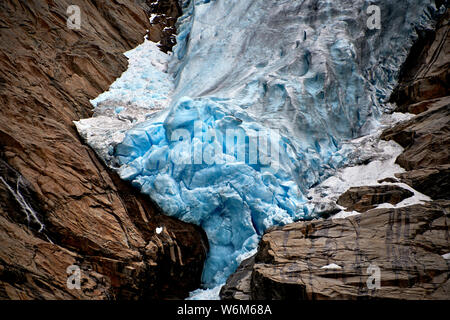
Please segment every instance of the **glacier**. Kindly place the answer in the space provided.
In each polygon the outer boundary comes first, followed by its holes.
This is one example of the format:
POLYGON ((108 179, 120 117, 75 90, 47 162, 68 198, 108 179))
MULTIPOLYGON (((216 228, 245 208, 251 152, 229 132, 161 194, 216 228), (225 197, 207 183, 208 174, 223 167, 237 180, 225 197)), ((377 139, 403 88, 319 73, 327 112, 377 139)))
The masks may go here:
POLYGON ((371 15, 366 11, 373 1, 357 0, 305 0, 301 1, 233 0, 183 0, 183 16, 179 17, 177 43, 171 56, 156 52, 156 45, 148 41, 127 54, 131 66, 107 91, 94 100, 94 117, 76 122, 80 134, 110 166, 118 170, 120 176, 149 196, 169 215, 202 227, 208 236, 210 248, 202 276, 203 285, 208 289, 222 284, 244 258, 254 251, 260 237, 268 227, 318 217, 318 212, 308 197, 308 191, 350 161, 351 148, 343 147, 347 141, 374 131, 379 125, 379 117, 390 107, 385 102, 395 85, 399 70, 417 36, 417 30, 430 28, 439 10, 428 0, 377 1, 381 15, 380 29, 370 29, 367 22, 371 15))

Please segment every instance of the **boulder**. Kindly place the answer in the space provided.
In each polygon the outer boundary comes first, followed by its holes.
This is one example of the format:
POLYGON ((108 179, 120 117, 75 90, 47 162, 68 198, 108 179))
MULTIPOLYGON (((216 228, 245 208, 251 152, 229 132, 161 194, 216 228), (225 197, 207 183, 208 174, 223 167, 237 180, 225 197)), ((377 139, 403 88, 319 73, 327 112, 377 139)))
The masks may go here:
POLYGON ((384 203, 389 203, 393 205, 397 204, 405 199, 414 195, 414 193, 397 185, 382 185, 378 186, 371 186, 353 187, 348 190, 339 197, 337 203, 347 209, 346 211, 353 211, 363 212, 376 207, 376 205, 384 203))
POLYGON ((397 183, 399 182, 396 178, 390 177, 386 177, 388 178, 381 179, 377 181, 379 184, 380 182, 380 184, 385 182, 390 183, 397 183))

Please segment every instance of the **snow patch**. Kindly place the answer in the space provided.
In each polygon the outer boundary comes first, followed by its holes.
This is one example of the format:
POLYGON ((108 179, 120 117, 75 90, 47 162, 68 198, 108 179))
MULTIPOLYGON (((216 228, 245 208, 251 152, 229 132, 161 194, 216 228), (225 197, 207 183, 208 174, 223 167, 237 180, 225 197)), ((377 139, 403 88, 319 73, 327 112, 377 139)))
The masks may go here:
POLYGON ((154 20, 160 15, 153 13, 150 15, 149 22, 150 20, 150 24, 152 24, 156 21, 154 20))
POLYGON ((321 269, 335 270, 339 270, 343 268, 342 267, 334 263, 331 263, 331 264, 321 267, 321 269))

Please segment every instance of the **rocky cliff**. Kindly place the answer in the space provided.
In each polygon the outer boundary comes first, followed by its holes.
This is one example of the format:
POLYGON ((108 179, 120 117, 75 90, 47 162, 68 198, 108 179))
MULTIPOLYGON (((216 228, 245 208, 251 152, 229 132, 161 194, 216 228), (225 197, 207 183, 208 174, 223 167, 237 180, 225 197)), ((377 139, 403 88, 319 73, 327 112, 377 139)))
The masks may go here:
POLYGON ((435 31, 422 33, 403 66, 399 83, 390 100, 397 103, 397 112, 414 112, 417 116, 384 131, 381 137, 387 140, 394 140, 404 148, 403 153, 395 161, 407 171, 385 180, 389 185, 365 186, 349 189, 337 200, 338 204, 362 213, 345 219, 329 219, 295 223, 269 230, 262 238, 256 255, 242 263, 238 270, 228 280, 221 292, 221 299, 450 299, 450 243, 449 234, 450 218, 449 157, 450 107, 449 84, 450 46, 449 23, 450 12, 448 10, 436 25, 435 31), (398 180, 429 196, 433 200, 420 204, 397 208, 372 209, 378 204, 385 203, 395 204, 410 196, 409 191, 395 184, 398 180))
POLYGON ((281 228, 276 228, 265 234, 260 243, 257 255, 251 260, 244 262, 243 267, 229 279, 221 294, 223 299, 300 299, 304 300, 321 299, 450 299, 449 262, 441 256, 449 252, 448 230, 450 202, 440 200, 424 205, 417 205, 396 209, 373 209, 363 214, 341 219, 294 223, 281 228), (372 273, 371 266, 376 266, 380 271, 380 287, 376 289, 366 285, 372 273))
POLYGON ((145 0, 148 7, 147 11, 150 16, 150 22, 151 26, 148 39, 159 44, 160 49, 165 52, 171 51, 176 42, 176 32, 177 34, 176 24, 177 18, 183 14, 178 0, 167 0, 163 1, 155 0, 145 0))
MULTIPOLYGON (((162 33, 163 25, 149 25, 150 5, 131 0, 121 1, 96 0, 60 1, 0 1, 0 8, 0 295, 0 299, 106 299, 185 298, 188 292, 198 287, 207 250, 207 240, 201 229, 162 215, 157 206, 120 179, 97 159, 95 153, 82 143, 72 121, 91 116, 91 106, 89 101, 107 88, 128 66, 123 53, 142 42, 147 29, 152 33, 162 33), (69 29, 66 24, 68 5, 78 5, 81 13, 81 30, 69 29), (81 289, 68 289, 66 268, 76 264, 81 270, 81 289)), ((174 9, 168 6, 171 16, 174 9)))

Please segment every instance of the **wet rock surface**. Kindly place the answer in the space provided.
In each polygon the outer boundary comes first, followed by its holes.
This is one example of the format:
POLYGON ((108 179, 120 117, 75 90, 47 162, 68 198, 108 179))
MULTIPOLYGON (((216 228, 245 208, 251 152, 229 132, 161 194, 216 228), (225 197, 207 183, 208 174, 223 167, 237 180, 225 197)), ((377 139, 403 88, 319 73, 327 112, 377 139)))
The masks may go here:
POLYGON ((409 171, 395 175, 403 182, 409 185, 418 191, 422 193, 427 195, 433 199, 450 199, 450 164, 438 166, 434 167, 409 171))
POLYGON ((167 0, 163 1, 157 0, 146 0, 145 2, 148 6, 147 12, 150 17, 150 22, 151 26, 148 35, 148 39, 156 43, 159 43, 159 48, 166 53, 171 50, 176 43, 176 32, 177 34, 176 24, 177 18, 182 15, 182 10, 178 1, 179 0, 167 0))
POLYGON ((0 200, 0 299, 122 299, 183 298, 199 285, 208 242, 202 230, 196 227, 162 215, 158 207, 105 167, 96 157, 95 153, 81 142, 72 121, 91 116, 92 105, 88 101, 105 90, 128 66, 123 53, 139 44, 150 27, 146 9, 131 1, 114 2, 110 1, 1 1, 0 6, 0 102, 0 200), (79 5, 81 13, 81 30, 72 30, 66 27, 67 9, 72 4, 79 5), (66 282, 69 275, 66 270, 71 264, 81 267, 81 290, 69 289, 66 282), (161 234, 155 232, 156 227, 163 227, 161 234))

